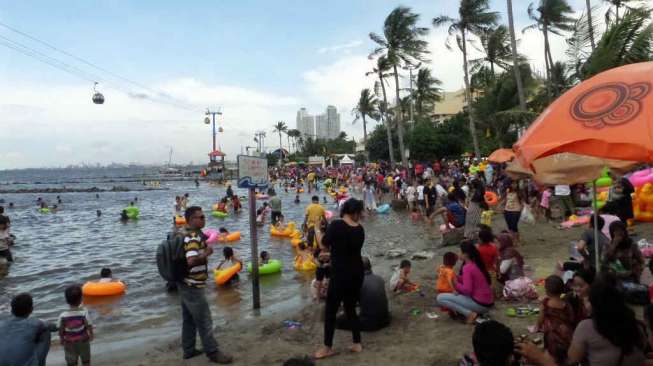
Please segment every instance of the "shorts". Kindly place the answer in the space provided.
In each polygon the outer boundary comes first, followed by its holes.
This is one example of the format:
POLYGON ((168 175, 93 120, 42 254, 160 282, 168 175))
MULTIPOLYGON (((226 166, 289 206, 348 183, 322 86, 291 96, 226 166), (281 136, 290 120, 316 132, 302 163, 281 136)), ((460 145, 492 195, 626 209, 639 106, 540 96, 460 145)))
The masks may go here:
POLYGON ((13 257, 11 251, 8 249, 4 250, 1 250, 0 253, 0 257, 5 257, 8 262, 13 262, 13 257))
POLYGON ((326 278, 330 278, 330 267, 326 266, 319 266, 316 271, 316 279, 317 281, 321 281, 326 278))
POLYGON ((504 217, 509 231, 516 233, 518 233, 519 232, 518 227, 519 219, 520 221, 521 212, 513 211, 504 211, 504 217))
POLYGON ((424 207, 425 207, 426 203, 425 204, 425 200, 419 200, 417 201, 419 205, 419 206, 424 207))
POLYGON ((309 248, 313 248, 315 243, 315 228, 314 226, 310 226, 312 227, 308 228, 306 238, 306 244, 309 248))
POLYGON ((86 364, 90 363, 90 341, 84 341, 82 342, 73 342, 64 344, 65 358, 67 365, 78 365, 78 359, 81 359, 82 364, 86 364))

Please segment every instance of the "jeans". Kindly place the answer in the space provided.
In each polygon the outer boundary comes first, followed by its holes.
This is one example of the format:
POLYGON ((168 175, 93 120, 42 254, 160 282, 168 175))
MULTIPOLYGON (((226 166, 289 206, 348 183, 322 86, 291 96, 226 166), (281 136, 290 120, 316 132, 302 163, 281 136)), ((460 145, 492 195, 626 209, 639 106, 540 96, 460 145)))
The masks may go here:
POLYGON ((183 319, 182 332, 182 346, 184 355, 191 355, 195 349, 196 337, 196 333, 199 333, 205 355, 209 355, 218 351, 218 345, 213 333, 213 327, 210 309, 203 288, 195 288, 180 282, 177 285, 181 301, 182 315, 183 319))
POLYGON ((483 314, 489 312, 489 308, 481 305, 477 303, 470 297, 458 294, 448 293, 442 293, 437 296, 437 300, 438 304, 465 316, 467 317, 473 312, 479 314, 483 314))

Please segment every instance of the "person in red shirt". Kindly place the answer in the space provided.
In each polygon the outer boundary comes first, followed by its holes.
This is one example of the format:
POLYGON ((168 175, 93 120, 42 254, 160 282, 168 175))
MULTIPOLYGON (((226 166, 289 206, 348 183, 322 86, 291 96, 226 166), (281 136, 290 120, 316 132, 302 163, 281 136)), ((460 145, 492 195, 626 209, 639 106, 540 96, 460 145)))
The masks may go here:
POLYGON ((482 260, 486 268, 491 275, 492 276, 496 276, 498 265, 498 261, 499 255, 498 250, 494 242, 494 236, 490 227, 486 225, 482 225, 478 235, 479 237, 479 243, 477 244, 477 248, 480 254, 482 260))

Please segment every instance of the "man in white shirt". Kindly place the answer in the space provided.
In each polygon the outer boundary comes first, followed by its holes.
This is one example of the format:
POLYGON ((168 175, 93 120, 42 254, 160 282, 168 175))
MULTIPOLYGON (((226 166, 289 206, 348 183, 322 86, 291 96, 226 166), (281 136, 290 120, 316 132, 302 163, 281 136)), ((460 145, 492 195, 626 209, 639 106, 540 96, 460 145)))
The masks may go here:
POLYGON ((406 196, 408 204, 409 210, 411 212, 413 211, 415 204, 417 192, 417 187, 416 182, 413 182, 413 184, 407 187, 406 190, 406 196))
POLYGON ((424 216, 426 207, 424 193, 424 186, 422 182, 420 182, 416 189, 417 195, 417 200, 420 211, 424 216))
POLYGON ((571 190, 569 185, 555 185, 554 190, 554 196, 560 201, 563 206, 565 211, 564 213, 563 222, 568 217, 573 214, 574 210, 574 206, 573 202, 571 198, 571 190))

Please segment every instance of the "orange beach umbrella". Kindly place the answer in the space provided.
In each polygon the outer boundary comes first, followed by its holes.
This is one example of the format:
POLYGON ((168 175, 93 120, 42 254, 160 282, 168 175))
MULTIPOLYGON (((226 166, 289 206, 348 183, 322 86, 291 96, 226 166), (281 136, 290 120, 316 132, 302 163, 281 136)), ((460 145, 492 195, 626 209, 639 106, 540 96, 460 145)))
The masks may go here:
MULTIPOLYGON (((555 155, 566 153, 575 154, 574 164, 577 168, 595 166, 594 176, 598 177, 604 166, 621 169, 634 165, 638 162, 653 162, 653 62, 644 62, 611 69, 586 80, 565 93, 549 106, 528 129, 513 147, 517 158, 523 167, 527 167, 539 174, 536 160, 548 157, 555 159, 555 155), (587 159, 587 165, 582 164, 583 157, 592 157, 596 159, 587 159)), ((575 176, 577 171, 571 169, 566 179, 568 181, 575 176)))
POLYGON ((496 163, 503 163, 511 161, 515 156, 514 152, 510 149, 500 148, 491 153, 489 157, 488 156, 488 161, 496 163))

